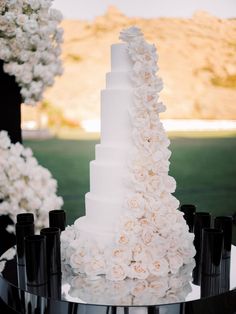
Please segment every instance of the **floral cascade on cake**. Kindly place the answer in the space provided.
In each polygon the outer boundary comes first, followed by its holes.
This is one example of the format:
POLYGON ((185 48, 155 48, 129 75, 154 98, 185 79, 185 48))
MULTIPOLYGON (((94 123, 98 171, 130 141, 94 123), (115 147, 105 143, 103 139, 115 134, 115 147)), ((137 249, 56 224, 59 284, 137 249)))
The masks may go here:
POLYGON ((85 273, 90 279, 102 275, 111 280, 123 280, 127 278, 149 280, 155 278, 174 276, 181 272, 182 267, 189 265, 190 272, 194 265, 193 258, 195 254, 193 243, 193 235, 189 232, 182 213, 178 210, 179 202, 172 194, 176 188, 176 181, 168 175, 170 151, 168 147, 170 143, 159 117, 159 113, 164 111, 165 107, 159 100, 159 93, 163 86, 162 81, 157 75, 157 55, 155 46, 147 43, 139 28, 133 27, 121 31, 120 38, 124 43, 112 45, 111 50, 111 72, 106 75, 106 89, 101 92, 101 144, 96 146, 96 160, 90 163, 90 193, 86 193, 86 216, 78 219, 73 226, 67 228, 62 234, 62 244, 63 262, 71 267, 74 273, 85 273))

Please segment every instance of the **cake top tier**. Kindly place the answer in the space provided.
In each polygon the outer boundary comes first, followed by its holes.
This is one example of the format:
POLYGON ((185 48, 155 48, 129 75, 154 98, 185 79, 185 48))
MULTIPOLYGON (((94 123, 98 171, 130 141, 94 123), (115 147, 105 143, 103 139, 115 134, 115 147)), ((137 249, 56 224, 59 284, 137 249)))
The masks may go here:
POLYGON ((116 43, 118 44, 113 44, 111 47, 111 72, 119 72, 130 71, 132 70, 133 64, 131 59, 128 53, 128 44, 124 43, 116 43))

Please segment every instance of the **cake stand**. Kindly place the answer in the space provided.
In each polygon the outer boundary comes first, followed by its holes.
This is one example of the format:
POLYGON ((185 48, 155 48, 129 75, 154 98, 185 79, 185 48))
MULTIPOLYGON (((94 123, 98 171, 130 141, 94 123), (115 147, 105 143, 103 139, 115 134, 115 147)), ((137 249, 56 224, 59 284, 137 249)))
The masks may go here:
MULTIPOLYGON (((202 280, 204 287, 197 286, 189 283, 189 287, 180 287, 181 294, 177 295, 171 294, 164 298, 160 296, 161 287, 156 287, 156 293, 150 293, 150 289, 141 283, 134 288, 132 281, 123 281, 115 284, 105 280, 96 280, 87 282, 85 278, 78 276, 73 276, 64 268, 62 276, 52 275, 47 286, 26 288, 22 274, 24 274, 24 269, 19 269, 16 263, 15 248, 11 248, 0 257, 0 298, 9 309, 14 313, 37 314, 129 314, 219 314, 230 314, 236 313, 236 247, 232 246, 231 262, 227 266, 224 271, 224 276, 220 278, 216 277, 206 278, 202 280)), ((2 314, 8 313, 5 309, 2 314)))

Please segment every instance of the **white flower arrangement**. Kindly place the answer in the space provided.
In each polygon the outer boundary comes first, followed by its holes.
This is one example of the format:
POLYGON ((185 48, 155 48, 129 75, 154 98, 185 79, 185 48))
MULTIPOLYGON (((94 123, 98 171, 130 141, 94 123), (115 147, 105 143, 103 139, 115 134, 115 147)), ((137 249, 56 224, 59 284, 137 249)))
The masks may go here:
POLYGON ((104 274, 108 280, 121 281, 127 278, 142 280, 147 280, 151 277, 157 280, 171 276, 177 276, 183 267, 190 265, 188 275, 193 271, 195 250, 193 243, 193 234, 189 233, 187 225, 183 217, 183 213, 178 210, 179 202, 172 194, 176 188, 176 182, 169 174, 169 160, 171 153, 168 147, 170 143, 159 117, 159 113, 165 111, 165 107, 159 100, 159 94, 163 85, 162 81, 156 74, 157 68, 156 63, 158 58, 155 46, 147 43, 139 29, 134 26, 121 32, 120 39, 127 43, 128 52, 133 63, 133 68, 131 72, 131 78, 133 82, 133 101, 129 108, 129 112, 132 129, 132 142, 130 149, 131 153, 127 156, 127 172, 124 178, 124 185, 126 189, 123 207, 123 215, 117 223, 117 228, 114 233, 113 244, 108 247, 106 245, 94 254, 94 247, 99 246, 99 241, 75 225, 66 230, 62 233, 63 257, 63 263, 70 265, 75 274, 84 273, 92 279, 104 274), (74 240, 70 239, 71 229, 74 234, 74 240), (84 255, 78 254, 82 246, 84 255), (97 267, 84 267, 91 264, 97 267), (77 268, 74 262, 76 258, 77 268))
POLYGON ((35 223, 36 231, 48 225, 48 211, 56 209, 60 209, 63 204, 62 198, 56 195, 57 183, 55 179, 53 179, 49 170, 39 165, 30 148, 24 148, 24 146, 19 143, 13 144, 11 143, 6 131, 1 131, 0 134, 0 209, 0 215, 9 215, 12 220, 16 221, 16 215, 20 213, 31 212, 35 214, 35 223))
POLYGON ((62 42, 63 29, 58 26, 62 19, 62 14, 58 10, 51 8, 53 0, 1 0, 0 5, 0 59, 4 61, 4 71, 10 75, 14 75, 21 89, 21 94, 25 104, 36 105, 42 98, 43 92, 48 86, 52 86, 54 82, 54 77, 62 74, 62 63, 60 59, 61 50, 60 46, 62 42))

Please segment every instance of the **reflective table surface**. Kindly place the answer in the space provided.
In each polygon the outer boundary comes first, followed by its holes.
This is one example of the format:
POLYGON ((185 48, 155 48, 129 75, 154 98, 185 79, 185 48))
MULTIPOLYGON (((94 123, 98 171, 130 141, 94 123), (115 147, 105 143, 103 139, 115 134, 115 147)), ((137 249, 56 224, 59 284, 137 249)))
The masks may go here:
POLYGON ((91 280, 81 275, 77 276, 73 275, 70 271, 64 268, 61 276, 55 275, 50 277, 47 285, 35 287, 26 287, 25 280, 25 269, 21 266, 16 265, 15 247, 10 249, 0 257, 0 298, 10 307, 19 313, 40 313, 91 314, 95 313, 102 314, 109 314, 122 313, 126 314, 163 313, 177 314, 206 313, 214 313, 227 314, 236 312, 236 247, 232 245, 231 260, 225 260, 223 264, 221 276, 209 276, 203 278, 201 287, 191 283, 188 275, 188 270, 183 269, 183 277, 176 277, 174 276, 163 279, 148 280, 125 280, 117 282, 108 281, 103 278, 95 280, 91 280), (210 312, 209 308, 213 310, 215 306, 214 312, 210 312), (207 310, 204 313, 204 305, 207 310))

